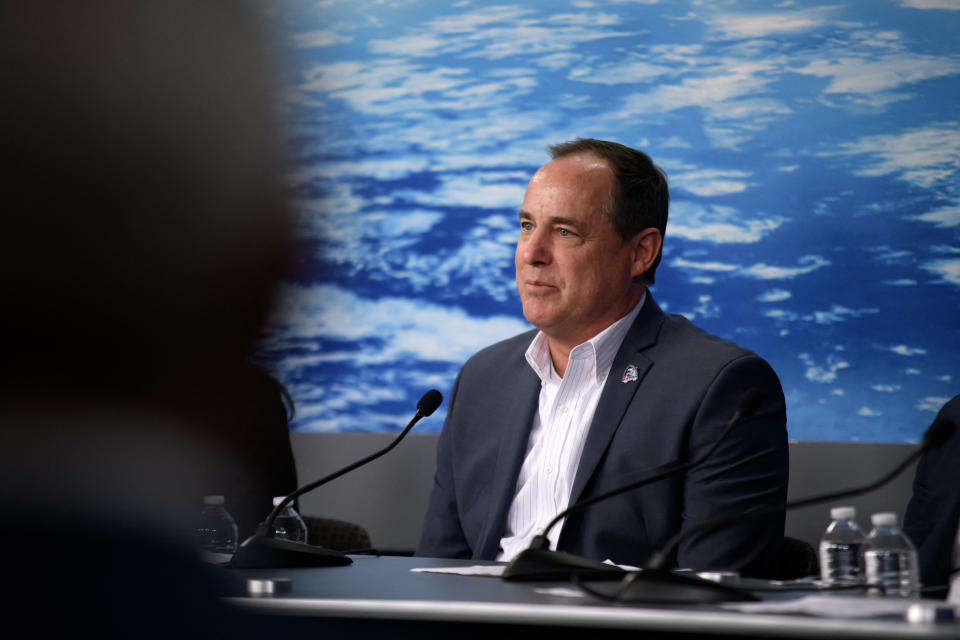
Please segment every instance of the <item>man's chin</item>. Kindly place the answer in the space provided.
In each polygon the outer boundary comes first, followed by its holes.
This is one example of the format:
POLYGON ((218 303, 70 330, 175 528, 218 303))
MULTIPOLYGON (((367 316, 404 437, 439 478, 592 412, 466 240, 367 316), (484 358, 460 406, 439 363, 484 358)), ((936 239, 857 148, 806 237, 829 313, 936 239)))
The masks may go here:
POLYGON ((529 309, 527 305, 524 305, 523 315, 530 324, 542 331, 548 332, 551 327, 555 326, 556 322, 556 317, 555 313, 540 309, 529 309))

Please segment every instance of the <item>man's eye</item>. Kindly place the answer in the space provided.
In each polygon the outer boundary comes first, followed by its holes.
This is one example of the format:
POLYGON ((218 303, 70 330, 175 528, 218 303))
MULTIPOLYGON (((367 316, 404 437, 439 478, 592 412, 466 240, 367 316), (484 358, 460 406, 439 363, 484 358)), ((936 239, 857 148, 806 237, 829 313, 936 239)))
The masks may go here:
POLYGON ((527 231, 532 230, 533 226, 534 225, 530 222, 521 222, 521 229, 525 231, 527 231))
POLYGON ((561 237, 567 237, 572 235, 572 234, 569 229, 563 228, 559 228, 558 232, 561 237))

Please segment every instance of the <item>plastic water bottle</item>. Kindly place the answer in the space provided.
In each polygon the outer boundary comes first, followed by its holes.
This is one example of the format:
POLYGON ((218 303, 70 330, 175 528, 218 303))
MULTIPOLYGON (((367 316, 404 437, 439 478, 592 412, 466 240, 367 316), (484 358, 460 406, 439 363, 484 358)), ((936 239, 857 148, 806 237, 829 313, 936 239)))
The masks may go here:
MULTIPOLYGON (((273 523, 273 536, 277 538, 303 543, 307 543, 307 526, 301 517, 294 508, 292 502, 284 507, 278 514, 273 523)), ((285 496, 273 497, 273 506, 275 507, 281 503, 285 498, 285 496)))
POLYGON ((197 537, 202 556, 207 562, 222 563, 229 561, 236 551, 238 543, 238 530, 236 522, 224 506, 225 501, 223 495, 211 495, 203 497, 204 507, 200 514, 197 529, 197 537))
POLYGON ((830 511, 831 522, 820 541, 819 552, 821 579, 824 584, 834 586, 841 586, 861 584, 864 580, 863 565, 863 555, 866 538, 855 519, 856 511, 853 506, 834 507, 830 511))
POLYGON ((899 527, 896 513, 876 513, 870 518, 873 528, 867 538, 867 544, 864 554, 864 562, 866 583, 871 593, 891 596, 912 597, 918 594, 919 586, 917 553, 912 543, 899 527))

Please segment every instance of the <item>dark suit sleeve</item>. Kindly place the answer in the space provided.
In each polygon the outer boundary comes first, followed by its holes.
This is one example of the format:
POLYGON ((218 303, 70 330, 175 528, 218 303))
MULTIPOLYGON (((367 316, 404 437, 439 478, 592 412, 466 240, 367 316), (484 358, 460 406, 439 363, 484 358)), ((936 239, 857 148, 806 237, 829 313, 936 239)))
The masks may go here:
MULTIPOLYGON (((943 446, 923 454, 917 466, 911 497, 904 517, 904 530, 917 548, 921 581, 926 586, 940 586, 945 588, 949 580, 951 558, 960 520, 960 441, 960 435, 955 431, 951 438, 943 446)), ((960 395, 943 406, 937 419, 950 419, 957 425, 960 421, 960 395)))
POLYGON ((733 413, 740 398, 750 387, 762 391, 763 401, 752 417, 739 423, 705 462, 688 473, 685 483, 681 531, 712 518, 764 507, 780 507, 779 513, 758 517, 742 518, 734 524, 710 532, 693 535, 680 545, 677 551, 677 566, 696 569, 737 570, 743 575, 770 577, 776 571, 777 558, 784 533, 784 506, 786 498, 789 466, 784 395, 776 375, 767 363, 752 353, 735 359, 720 370, 707 390, 697 411, 690 434, 689 459, 696 459, 713 444, 733 413))
POLYGON ((419 544, 416 551, 417 556, 432 557, 471 558, 472 552, 461 528, 454 485, 454 477, 452 443, 456 412, 454 407, 463 372, 456 379, 448 404, 448 415, 438 442, 437 457, 437 467, 419 544))

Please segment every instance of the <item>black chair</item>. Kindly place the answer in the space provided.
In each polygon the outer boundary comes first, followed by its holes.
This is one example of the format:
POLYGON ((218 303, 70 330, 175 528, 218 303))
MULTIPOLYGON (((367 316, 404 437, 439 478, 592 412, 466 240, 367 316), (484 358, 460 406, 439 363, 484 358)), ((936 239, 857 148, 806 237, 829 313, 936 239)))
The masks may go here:
POLYGON ((369 535, 364 527, 355 523, 335 519, 303 515, 308 531, 308 543, 339 551, 357 551, 370 549, 372 545, 369 535))
POLYGON ((777 574, 773 577, 779 580, 793 580, 812 575, 819 575, 819 564, 817 552, 809 543, 799 539, 785 536, 779 553, 777 574))

